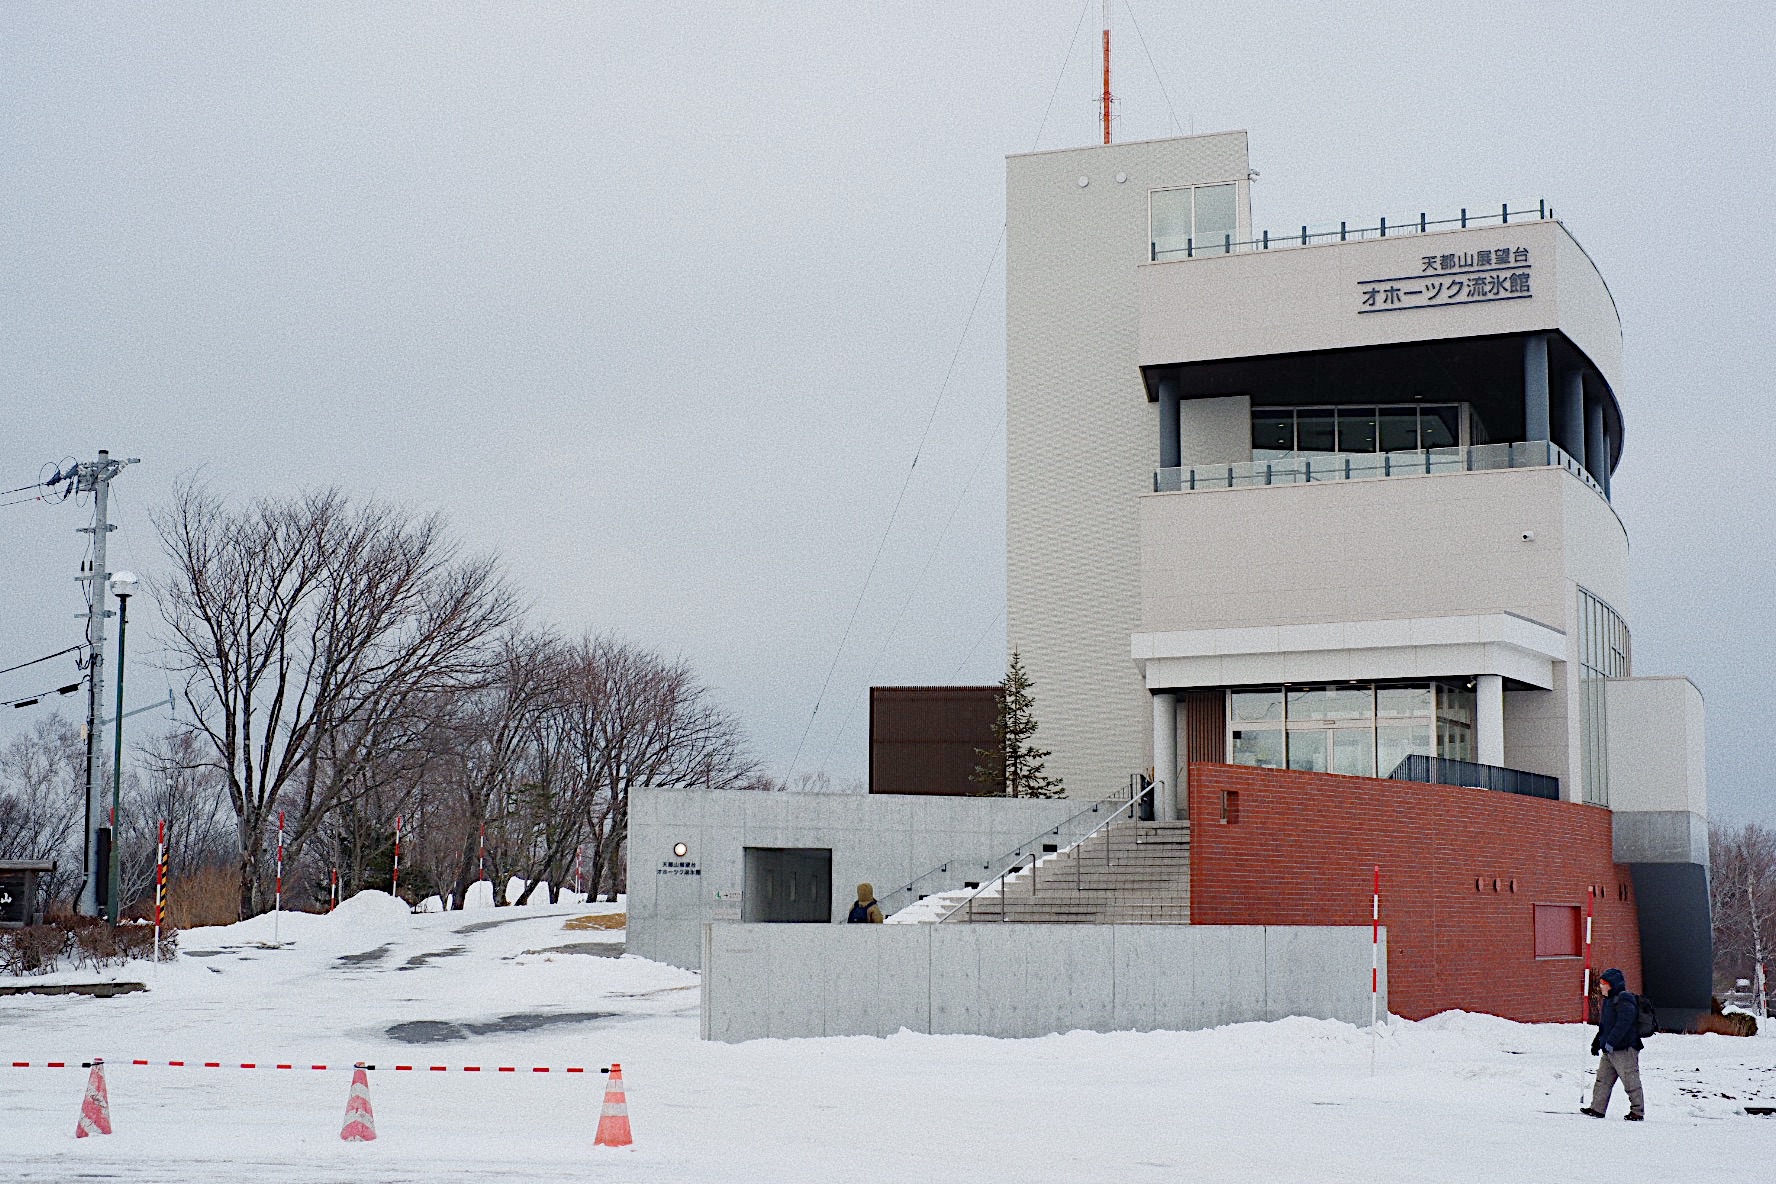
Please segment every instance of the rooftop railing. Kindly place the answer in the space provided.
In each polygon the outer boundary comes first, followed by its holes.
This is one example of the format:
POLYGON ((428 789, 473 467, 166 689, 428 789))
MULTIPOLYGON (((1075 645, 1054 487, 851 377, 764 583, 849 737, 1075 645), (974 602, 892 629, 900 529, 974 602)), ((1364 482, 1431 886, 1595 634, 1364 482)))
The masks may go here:
POLYGON ((1156 243, 1150 244, 1150 260, 1155 262, 1253 251, 1294 248, 1326 243, 1417 235, 1455 229, 1508 225, 1515 222, 1553 218, 1553 208, 1544 199, 1533 207, 1512 210, 1506 202, 1495 213, 1463 209, 1454 217, 1431 219, 1424 212, 1397 218, 1382 216, 1374 226, 1352 226, 1349 222, 1304 224, 1296 231, 1274 233, 1268 230, 1249 240, 1237 240, 1230 234, 1201 239, 1187 238, 1183 247, 1162 248, 1156 243))
POLYGON ((1442 474, 1522 468, 1562 467, 1607 500, 1607 494, 1580 463, 1550 441, 1532 441, 1383 453, 1324 453, 1215 465, 1157 469, 1154 474, 1154 492, 1194 492, 1225 489, 1442 474))

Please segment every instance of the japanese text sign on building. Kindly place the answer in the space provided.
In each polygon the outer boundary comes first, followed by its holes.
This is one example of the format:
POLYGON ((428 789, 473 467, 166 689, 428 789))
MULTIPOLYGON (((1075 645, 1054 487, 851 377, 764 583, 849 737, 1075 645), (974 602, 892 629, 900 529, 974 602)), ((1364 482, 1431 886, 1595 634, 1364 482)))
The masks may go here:
POLYGON ((657 875, 668 876, 701 876, 701 869, 695 861, 685 860, 667 860, 661 862, 657 869, 657 875))
POLYGON ((1520 246, 1500 246, 1485 250, 1421 255, 1416 274, 1358 281, 1360 314, 1532 298, 1530 250, 1520 246))

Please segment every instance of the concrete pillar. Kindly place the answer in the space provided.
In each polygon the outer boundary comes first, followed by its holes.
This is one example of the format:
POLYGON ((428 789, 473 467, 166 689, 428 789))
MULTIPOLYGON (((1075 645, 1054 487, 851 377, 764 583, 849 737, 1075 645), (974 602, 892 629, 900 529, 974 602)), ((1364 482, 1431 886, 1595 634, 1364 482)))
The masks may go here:
POLYGON ((1478 763, 1504 768, 1505 759, 1503 688, 1502 676, 1495 674, 1476 675, 1475 758, 1478 763))
POLYGON ((1604 409, 1601 399, 1590 400, 1586 409, 1586 469, 1607 495, 1609 491, 1609 447, 1605 427, 1604 409))
POLYGON ((1525 441, 1545 441, 1550 439, 1550 403, 1548 345, 1547 336, 1537 334, 1525 338, 1523 359, 1524 389, 1525 441))
POLYGON ((1158 392, 1160 427, 1159 468, 1176 468, 1181 466, 1180 421, 1180 383, 1174 376, 1159 379, 1158 392))
POLYGON ((1153 740, 1155 785, 1154 796, 1154 816, 1157 821, 1173 821, 1180 817, 1180 804, 1178 796, 1177 694, 1169 692, 1156 692, 1152 695, 1153 709, 1153 740))
POLYGON ((1582 468, 1587 457, 1585 403, 1583 372, 1575 368, 1563 375, 1561 398, 1560 432, 1557 442, 1582 468))

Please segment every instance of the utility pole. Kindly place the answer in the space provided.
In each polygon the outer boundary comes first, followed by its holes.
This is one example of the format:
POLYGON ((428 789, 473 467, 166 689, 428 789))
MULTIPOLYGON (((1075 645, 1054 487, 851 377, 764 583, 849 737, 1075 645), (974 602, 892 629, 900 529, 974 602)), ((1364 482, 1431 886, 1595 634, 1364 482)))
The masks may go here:
POLYGON ((87 633, 88 715, 85 730, 86 747, 84 877, 78 901, 78 912, 90 916, 103 915, 108 896, 106 871, 111 861, 112 828, 108 825, 103 790, 104 753, 101 726, 103 702, 105 619, 110 616, 108 583, 110 576, 106 562, 108 534, 116 528, 108 520, 108 490, 110 481, 139 459, 113 460, 105 449, 100 451, 95 461, 78 463, 75 468, 76 492, 92 492, 95 498, 92 526, 78 528, 78 532, 92 534, 92 559, 76 579, 88 583, 87 633))

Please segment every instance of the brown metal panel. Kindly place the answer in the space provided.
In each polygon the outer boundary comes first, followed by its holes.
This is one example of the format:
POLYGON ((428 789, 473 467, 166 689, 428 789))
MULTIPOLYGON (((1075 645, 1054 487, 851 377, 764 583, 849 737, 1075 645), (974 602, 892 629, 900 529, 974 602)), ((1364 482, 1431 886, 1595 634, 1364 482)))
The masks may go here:
POLYGON ((1183 763, 1198 762, 1224 763, 1226 759, 1226 691, 1219 689, 1181 692, 1179 697, 1184 726, 1183 763))
POLYGON ((872 687, 870 703, 870 793, 969 796, 989 792, 971 778, 980 761, 979 750, 993 747, 1000 689, 996 687, 872 687))
POLYGON ((1179 712, 1182 728, 1180 748, 1180 775, 1179 810, 1187 816, 1189 803, 1193 796, 1189 791, 1189 767, 1192 762, 1224 763, 1226 759, 1226 691, 1222 689, 1184 691, 1179 693, 1179 712))

